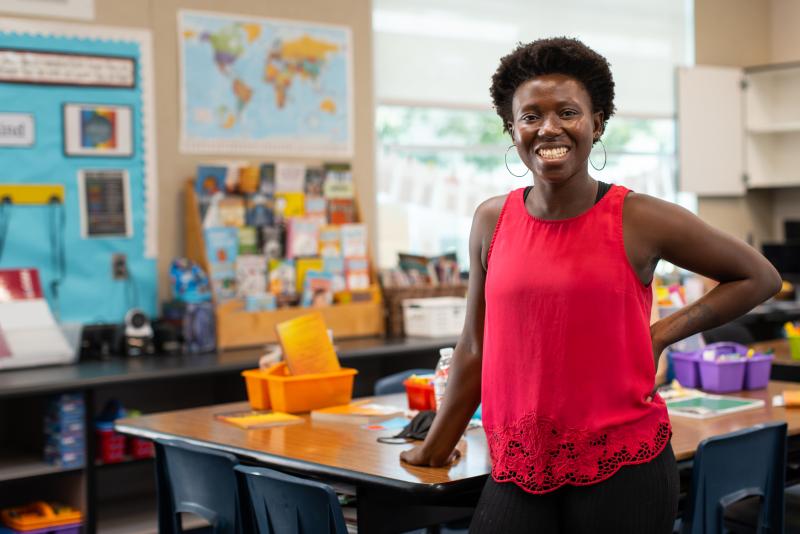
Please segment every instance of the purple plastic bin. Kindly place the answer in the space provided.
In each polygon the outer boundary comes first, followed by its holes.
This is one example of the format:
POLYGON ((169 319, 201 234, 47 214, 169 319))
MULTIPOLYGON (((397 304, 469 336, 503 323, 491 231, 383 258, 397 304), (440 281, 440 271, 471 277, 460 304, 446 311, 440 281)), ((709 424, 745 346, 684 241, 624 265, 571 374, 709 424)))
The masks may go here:
POLYGON ((744 388, 750 390, 767 388, 771 372, 771 366, 774 356, 760 353, 747 359, 744 388))
POLYGON ((699 361, 701 384, 702 389, 710 392, 721 393, 741 391, 744 385, 744 380, 747 362, 744 358, 737 360, 710 361, 702 360, 699 361))
POLYGON ((668 355, 672 360, 676 379, 683 387, 690 388, 696 388, 700 387, 700 380, 698 362, 699 364, 699 352, 694 351, 692 352, 672 352, 668 355))
POLYGON ((6 527, 0 526, 0 534, 80 534, 82 523, 73 523, 65 525, 48 527, 39 529, 20 531, 6 527))

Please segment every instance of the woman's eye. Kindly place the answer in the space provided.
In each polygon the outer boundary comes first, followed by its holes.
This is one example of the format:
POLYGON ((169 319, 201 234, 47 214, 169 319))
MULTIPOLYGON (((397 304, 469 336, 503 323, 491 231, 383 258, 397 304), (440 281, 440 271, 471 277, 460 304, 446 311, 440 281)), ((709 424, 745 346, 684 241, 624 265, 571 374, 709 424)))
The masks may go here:
POLYGON ((530 114, 528 114, 522 117, 522 119, 526 121, 538 120, 538 116, 530 114))
POLYGON ((562 112, 562 116, 568 117, 572 117, 578 115, 576 114, 578 113, 573 110, 566 110, 562 112))

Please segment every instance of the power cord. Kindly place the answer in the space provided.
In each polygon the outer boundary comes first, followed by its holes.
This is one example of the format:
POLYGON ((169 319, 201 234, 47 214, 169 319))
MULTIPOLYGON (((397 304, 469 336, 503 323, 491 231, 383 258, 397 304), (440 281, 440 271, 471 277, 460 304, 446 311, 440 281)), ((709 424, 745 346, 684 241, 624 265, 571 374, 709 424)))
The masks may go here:
POLYGON ((53 273, 53 279, 50 284, 50 287, 53 300, 53 307, 57 318, 60 318, 59 292, 60 286, 66 275, 65 240, 65 210, 63 205, 58 198, 52 198, 49 203, 50 207, 49 213, 50 225, 51 266, 53 273))

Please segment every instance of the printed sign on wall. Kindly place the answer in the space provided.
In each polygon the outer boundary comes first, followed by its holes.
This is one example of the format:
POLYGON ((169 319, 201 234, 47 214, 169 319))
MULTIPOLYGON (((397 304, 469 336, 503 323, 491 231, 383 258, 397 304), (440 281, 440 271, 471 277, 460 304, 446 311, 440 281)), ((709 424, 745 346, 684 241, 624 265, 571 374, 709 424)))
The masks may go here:
POLYGON ((81 212, 81 237, 130 237, 132 228, 131 224, 130 199, 128 174, 123 170, 109 169, 101 170, 85 170, 79 171, 79 189, 81 212))
POLYGON ((132 137, 132 111, 129 106, 82 104, 65 104, 64 109, 64 151, 67 156, 107 156, 128 157, 133 154, 132 137))
POLYGON ((33 146, 35 139, 35 131, 33 115, 25 113, 0 113, 0 146, 7 147, 18 147, 33 146))

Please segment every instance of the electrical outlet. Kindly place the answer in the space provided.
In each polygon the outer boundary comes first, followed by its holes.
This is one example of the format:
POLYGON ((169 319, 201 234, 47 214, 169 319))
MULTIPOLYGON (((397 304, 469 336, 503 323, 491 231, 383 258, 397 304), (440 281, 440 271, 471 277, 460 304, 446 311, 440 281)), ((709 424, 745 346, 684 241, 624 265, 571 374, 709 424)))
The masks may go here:
POLYGON ((112 278, 115 280, 124 280, 128 278, 128 274, 127 259, 125 254, 120 253, 112 254, 111 261, 112 278))

